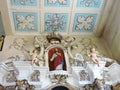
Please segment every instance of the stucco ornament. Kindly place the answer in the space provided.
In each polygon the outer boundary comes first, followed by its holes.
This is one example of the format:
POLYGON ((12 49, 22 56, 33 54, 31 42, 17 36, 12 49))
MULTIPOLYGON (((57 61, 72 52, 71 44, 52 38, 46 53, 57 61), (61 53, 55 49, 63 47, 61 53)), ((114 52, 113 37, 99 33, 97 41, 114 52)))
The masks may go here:
POLYGON ((49 5, 50 4, 54 4, 58 2, 60 4, 66 4, 67 2, 67 0, 48 0, 49 5))
POLYGON ((52 30, 53 31, 60 30, 64 30, 65 28, 66 21, 65 20, 65 16, 63 15, 61 15, 57 13, 56 13, 52 15, 48 15, 48 20, 45 21, 46 27, 47 25, 47 30, 52 30))
POLYGON ((28 29, 33 30, 35 29, 34 24, 32 23, 34 20, 34 16, 33 15, 29 15, 25 17, 23 16, 17 15, 17 17, 18 25, 17 23, 18 29, 23 30, 27 27, 28 29))
POLYGON ((76 30, 80 30, 84 29, 87 30, 91 30, 92 26, 91 23, 93 22, 94 18, 93 16, 89 16, 86 18, 83 16, 79 16, 77 19, 78 24, 77 24, 75 28, 76 30))
POLYGON ((81 4, 85 4, 86 7, 90 7, 94 5, 97 5, 98 4, 97 0, 83 0, 79 3, 81 4))
POLYGON ((48 3, 51 4, 56 3, 57 0, 48 0, 48 3))
POLYGON ((59 3, 62 4, 66 4, 67 2, 67 0, 59 0, 59 3))
POLYGON ((27 5, 29 3, 34 3, 34 0, 14 0, 15 3, 19 2, 21 5, 27 5))

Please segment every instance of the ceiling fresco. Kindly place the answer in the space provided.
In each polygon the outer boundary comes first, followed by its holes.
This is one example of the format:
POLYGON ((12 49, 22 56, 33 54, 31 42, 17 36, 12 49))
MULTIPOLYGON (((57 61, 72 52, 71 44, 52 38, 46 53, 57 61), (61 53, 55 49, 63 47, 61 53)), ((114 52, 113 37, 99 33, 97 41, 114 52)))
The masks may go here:
POLYGON ((100 16, 102 9, 103 4, 104 4, 103 0, 8 0, 8 5, 10 14, 9 14, 11 22, 12 29, 14 33, 19 33, 17 34, 24 33, 28 34, 28 32, 35 33, 41 33, 46 32, 44 33, 55 31, 57 31, 61 33, 87 33, 94 32, 95 28, 96 28, 99 21, 100 16))

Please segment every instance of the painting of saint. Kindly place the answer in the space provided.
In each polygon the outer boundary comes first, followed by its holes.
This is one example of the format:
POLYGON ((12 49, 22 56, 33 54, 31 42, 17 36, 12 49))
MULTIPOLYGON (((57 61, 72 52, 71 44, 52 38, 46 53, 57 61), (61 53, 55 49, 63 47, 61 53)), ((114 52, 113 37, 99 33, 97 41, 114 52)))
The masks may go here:
POLYGON ((66 65, 64 55, 63 50, 59 48, 53 48, 49 50, 49 55, 48 53, 49 59, 49 64, 50 70, 66 70, 66 65))

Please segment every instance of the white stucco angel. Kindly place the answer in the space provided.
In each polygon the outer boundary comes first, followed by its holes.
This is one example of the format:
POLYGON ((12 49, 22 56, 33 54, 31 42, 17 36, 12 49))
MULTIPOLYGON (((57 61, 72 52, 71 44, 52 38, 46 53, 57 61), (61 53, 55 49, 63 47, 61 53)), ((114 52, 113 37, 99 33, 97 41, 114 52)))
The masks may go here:
POLYGON ((34 49, 30 54, 31 59, 32 61, 32 65, 43 66, 44 65, 44 61, 42 57, 38 54, 40 54, 40 47, 38 47, 34 49))
POLYGON ((91 52, 87 55, 92 59, 93 62, 99 66, 100 66, 99 63, 99 59, 100 55, 97 54, 95 48, 91 48, 90 51, 91 52))

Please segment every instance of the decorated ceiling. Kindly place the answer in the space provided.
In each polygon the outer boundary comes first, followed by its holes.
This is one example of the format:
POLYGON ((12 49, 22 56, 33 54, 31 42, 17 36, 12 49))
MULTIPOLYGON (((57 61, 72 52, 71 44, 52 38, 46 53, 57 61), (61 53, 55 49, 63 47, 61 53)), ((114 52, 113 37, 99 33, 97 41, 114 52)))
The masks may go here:
POLYGON ((53 31, 57 31, 61 33, 89 33, 94 32, 98 25, 100 16, 102 11, 102 8, 104 4, 104 1, 102 0, 7 0, 9 12, 10 22, 11 20, 12 32, 15 33, 19 34, 24 33, 47 33, 53 31))

